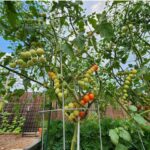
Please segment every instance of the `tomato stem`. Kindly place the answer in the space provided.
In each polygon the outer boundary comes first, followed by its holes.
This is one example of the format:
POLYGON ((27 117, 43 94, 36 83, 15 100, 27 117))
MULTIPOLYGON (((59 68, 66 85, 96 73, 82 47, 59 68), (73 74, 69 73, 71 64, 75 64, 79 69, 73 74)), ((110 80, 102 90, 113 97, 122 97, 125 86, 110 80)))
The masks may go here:
POLYGON ((74 133, 71 144, 71 149, 69 150, 75 150, 75 148, 77 141, 77 124, 75 124, 74 133))

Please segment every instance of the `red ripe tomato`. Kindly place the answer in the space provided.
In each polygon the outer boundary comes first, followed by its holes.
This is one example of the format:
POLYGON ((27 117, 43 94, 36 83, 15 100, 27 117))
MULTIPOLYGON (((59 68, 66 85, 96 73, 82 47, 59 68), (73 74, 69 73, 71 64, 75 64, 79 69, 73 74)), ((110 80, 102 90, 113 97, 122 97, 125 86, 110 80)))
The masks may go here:
POLYGON ((88 95, 90 99, 90 100, 94 100, 94 94, 93 93, 89 93, 88 95))
POLYGON ((85 95, 83 98, 83 99, 85 102, 89 102, 90 99, 88 95, 85 95))
POLYGON ((85 112, 83 111, 79 112, 80 119, 81 117, 82 119, 85 115, 85 112))
POLYGON ((93 65, 92 67, 94 70, 95 71, 99 70, 98 69, 98 65, 94 64, 96 65, 93 65))
POLYGON ((82 99, 80 103, 83 105, 87 104, 85 103, 87 102, 83 100, 82 99))

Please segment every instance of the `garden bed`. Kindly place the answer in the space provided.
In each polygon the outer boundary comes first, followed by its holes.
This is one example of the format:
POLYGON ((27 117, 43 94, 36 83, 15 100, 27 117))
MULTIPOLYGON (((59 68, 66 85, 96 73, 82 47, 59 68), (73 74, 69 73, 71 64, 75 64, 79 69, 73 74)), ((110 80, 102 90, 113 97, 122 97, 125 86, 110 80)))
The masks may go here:
POLYGON ((0 135, 0 150, 13 150, 17 149, 22 150, 33 145, 39 141, 39 137, 23 137, 20 135, 11 135, 5 134, 7 135, 0 135))

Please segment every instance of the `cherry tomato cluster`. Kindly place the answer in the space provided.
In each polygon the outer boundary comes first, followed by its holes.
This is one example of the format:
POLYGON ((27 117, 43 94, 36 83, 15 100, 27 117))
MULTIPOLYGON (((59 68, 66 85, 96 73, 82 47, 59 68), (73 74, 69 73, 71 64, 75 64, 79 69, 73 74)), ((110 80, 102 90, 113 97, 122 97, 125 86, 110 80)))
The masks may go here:
POLYGON ((142 111, 150 110, 150 106, 146 106, 138 105, 137 108, 139 111, 144 110, 142 111))
POLYGON ((128 95, 127 93, 129 88, 131 84, 131 82, 134 76, 136 75, 137 71, 138 70, 132 69, 128 74, 128 75, 125 80, 124 82, 123 91, 122 102, 124 105, 125 106, 130 105, 130 104, 127 100, 126 102, 128 95))
POLYGON ((85 117, 86 113, 86 111, 81 110, 81 111, 77 109, 82 107, 82 105, 86 105, 88 103, 93 101, 94 99, 94 95, 93 93, 89 93, 85 95, 84 95, 81 101, 80 100, 80 104, 79 104, 76 102, 72 103, 74 102, 72 102, 65 106, 65 108, 66 116, 67 116, 69 121, 77 121, 77 120, 79 116, 81 120, 82 119, 85 117), (75 109, 75 108, 78 110, 68 110, 71 109, 75 109))
POLYGON ((121 28, 121 35, 124 36, 128 33, 128 31, 134 30, 133 29, 134 27, 132 23, 131 23, 127 25, 126 25, 121 28))
MULTIPOLYGON (((55 92, 60 99, 62 98, 63 94, 61 89, 61 85, 58 77, 56 74, 57 73, 51 72, 48 73, 48 74, 50 78, 54 81, 54 86, 55 92)), ((64 96, 66 97, 68 93, 68 91, 66 90, 64 90, 64 96)))
POLYGON ((91 77, 92 74, 98 70, 98 65, 94 64, 91 68, 87 70, 85 74, 83 79, 78 81, 78 83, 83 89, 85 87, 88 82, 92 80, 91 77))
POLYGON ((81 105, 85 105, 90 102, 94 100, 94 94, 92 93, 87 93, 82 99, 80 102, 81 105))
POLYGON ((124 94, 122 98, 125 99, 128 97, 127 90, 128 90, 131 83, 132 78, 134 77, 137 72, 137 70, 133 69, 132 69, 129 74, 126 78, 124 83, 123 92, 124 94))
POLYGON ((20 54, 20 58, 17 60, 13 62, 9 63, 9 66, 12 68, 16 68, 17 65, 22 68, 25 68, 30 67, 38 63, 38 62, 43 63, 47 62, 46 61, 45 57, 43 56, 45 52, 42 48, 37 48, 36 50, 32 49, 28 51, 21 52, 20 54))
POLYGON ((67 116, 69 121, 76 121, 78 117, 79 115, 80 117, 80 111, 78 110, 68 110, 71 109, 80 108, 80 105, 79 104, 75 102, 73 104, 72 102, 67 105, 65 107, 66 116, 67 116))

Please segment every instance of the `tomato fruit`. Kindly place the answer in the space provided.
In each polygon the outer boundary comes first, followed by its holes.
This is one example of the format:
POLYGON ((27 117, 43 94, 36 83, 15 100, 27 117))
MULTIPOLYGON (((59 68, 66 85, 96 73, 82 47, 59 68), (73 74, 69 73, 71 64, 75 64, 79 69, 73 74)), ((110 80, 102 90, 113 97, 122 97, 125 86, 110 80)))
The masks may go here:
POLYGON ((91 67, 95 69, 93 70, 96 71, 98 70, 98 64, 97 66, 96 64, 91 67))
POLYGON ((85 112, 83 111, 79 112, 80 119, 81 117, 82 119, 85 115, 85 112))
POLYGON ((85 95, 83 98, 84 101, 87 102, 91 99, 90 98, 88 95, 85 95))
POLYGON ((91 94, 88 94, 90 100, 93 100, 94 98, 94 94, 90 93, 91 94))
POLYGON ((80 101, 81 105, 85 105, 86 103, 86 101, 82 100, 81 99, 81 103, 80 101))

